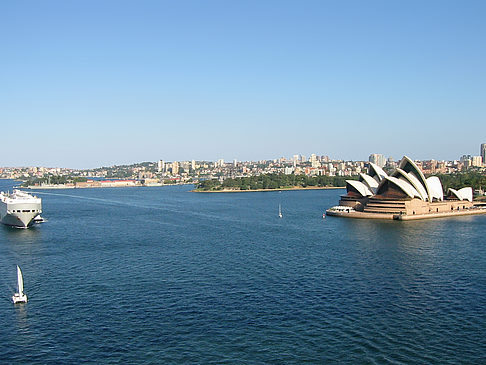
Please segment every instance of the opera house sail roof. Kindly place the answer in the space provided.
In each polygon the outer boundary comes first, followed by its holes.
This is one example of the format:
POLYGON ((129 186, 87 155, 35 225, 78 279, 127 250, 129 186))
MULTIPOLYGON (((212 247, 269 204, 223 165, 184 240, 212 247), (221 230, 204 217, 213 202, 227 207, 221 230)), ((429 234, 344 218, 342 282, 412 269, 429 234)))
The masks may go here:
MULTIPOLYGON (((368 174, 361 173, 358 180, 346 180, 348 187, 355 194, 359 194, 364 197, 377 195, 385 198, 389 195, 394 198, 416 198, 425 201, 444 201, 443 189, 439 177, 433 176, 426 178, 415 162, 405 155, 400 162, 399 167, 389 176, 378 166, 372 163, 370 165, 368 174)), ((456 190, 451 193, 459 200, 464 200, 463 193, 456 194, 456 190)))

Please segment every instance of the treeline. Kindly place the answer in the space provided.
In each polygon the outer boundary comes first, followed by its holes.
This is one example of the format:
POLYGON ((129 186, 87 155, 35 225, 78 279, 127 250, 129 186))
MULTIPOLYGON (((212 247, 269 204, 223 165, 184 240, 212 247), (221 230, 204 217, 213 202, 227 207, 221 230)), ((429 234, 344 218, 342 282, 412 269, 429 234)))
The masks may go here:
POLYGON ((23 182, 21 186, 30 186, 46 184, 55 185, 59 185, 68 183, 81 182, 86 182, 88 178, 82 177, 77 177, 63 176, 51 175, 51 176, 31 178, 23 182))
POLYGON ((310 177, 305 175, 265 174, 265 175, 227 179, 221 182, 215 179, 202 181, 197 184, 196 189, 201 191, 234 190, 248 190, 271 189, 278 189, 300 187, 342 187, 346 186, 345 179, 355 179, 358 177, 320 176, 310 177))
POLYGON ((476 190, 477 189, 482 188, 483 190, 486 189, 486 174, 482 174, 478 172, 469 172, 465 173, 445 174, 440 174, 436 175, 442 183, 443 189, 446 194, 449 188, 458 189, 465 187, 471 187, 476 190))

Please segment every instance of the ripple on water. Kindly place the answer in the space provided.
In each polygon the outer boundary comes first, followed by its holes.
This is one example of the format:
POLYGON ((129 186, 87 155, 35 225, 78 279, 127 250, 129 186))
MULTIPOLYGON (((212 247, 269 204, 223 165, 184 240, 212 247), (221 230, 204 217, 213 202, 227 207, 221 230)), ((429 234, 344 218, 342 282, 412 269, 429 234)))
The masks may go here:
POLYGON ((338 201, 339 192, 327 191, 213 195, 188 194, 183 187, 169 188, 85 190, 44 196, 44 210, 49 222, 26 234, 0 229, 0 277, 7 296, 0 308, 0 358, 10 362, 22 359, 32 363, 301 363, 314 363, 427 364, 480 363, 485 361, 486 247, 483 243, 486 216, 458 221, 380 222, 322 219, 322 210, 338 201), (15 284, 15 266, 18 262, 23 268, 29 303, 22 307, 13 307, 7 298, 15 284), (280 202, 284 210, 284 218, 278 219, 275 213, 280 202))

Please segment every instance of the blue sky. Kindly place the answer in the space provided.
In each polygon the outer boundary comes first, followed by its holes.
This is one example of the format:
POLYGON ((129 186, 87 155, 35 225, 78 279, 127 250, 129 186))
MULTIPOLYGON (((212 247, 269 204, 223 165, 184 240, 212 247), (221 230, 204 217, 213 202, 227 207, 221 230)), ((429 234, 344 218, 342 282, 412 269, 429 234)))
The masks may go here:
POLYGON ((486 142, 486 1, 250 1, 175 0, 171 1, 57 1, 11 0, 0 3, 0 121, 3 128, 1 166, 54 166, 86 168, 144 161, 169 160, 254 160, 313 153, 344 159, 362 160, 372 153, 380 153, 399 159, 405 154, 417 159, 457 159, 464 154, 479 155, 479 144, 486 142))

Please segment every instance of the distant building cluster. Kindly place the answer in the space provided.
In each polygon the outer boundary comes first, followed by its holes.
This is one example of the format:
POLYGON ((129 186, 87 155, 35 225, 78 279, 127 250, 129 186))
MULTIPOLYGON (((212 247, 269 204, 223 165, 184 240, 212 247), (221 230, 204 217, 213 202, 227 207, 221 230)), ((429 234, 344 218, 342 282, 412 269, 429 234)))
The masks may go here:
MULTIPOLYGON (((216 161, 170 161, 160 160, 156 162, 147 162, 130 165, 123 165, 84 170, 61 168, 31 167, 8 167, 0 168, 0 177, 5 178, 25 180, 30 179, 45 179, 39 184, 47 184, 56 177, 65 176, 82 178, 86 181, 91 178, 106 179, 136 180, 142 184, 149 185, 196 182, 208 179, 218 179, 222 181, 228 178, 233 178, 255 176, 266 174, 291 174, 313 176, 357 176, 369 168, 370 163, 390 172, 399 166, 393 159, 382 154, 374 153, 369 155, 368 161, 348 161, 333 159, 325 155, 312 154, 308 157, 303 155, 297 154, 289 158, 282 157, 271 160, 251 161, 236 161, 226 162, 223 158, 216 161)), ((476 156, 466 155, 461 156, 458 160, 448 161, 427 160, 414 162, 423 173, 428 175, 453 173, 476 169, 483 172, 486 168, 486 142, 480 145, 480 155, 476 156)))

